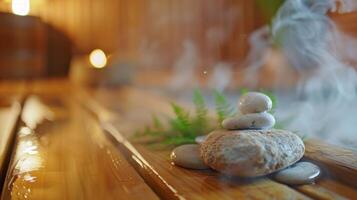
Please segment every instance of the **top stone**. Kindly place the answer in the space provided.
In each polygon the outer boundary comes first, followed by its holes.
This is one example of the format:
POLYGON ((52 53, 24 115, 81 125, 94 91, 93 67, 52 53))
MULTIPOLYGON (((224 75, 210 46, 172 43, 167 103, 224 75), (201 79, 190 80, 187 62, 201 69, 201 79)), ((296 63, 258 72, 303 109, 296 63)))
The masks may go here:
POLYGON ((239 109, 242 114, 254 113, 258 113, 268 111, 272 108, 272 102, 270 98, 266 95, 262 93, 256 92, 249 92, 240 97, 238 105, 239 109))

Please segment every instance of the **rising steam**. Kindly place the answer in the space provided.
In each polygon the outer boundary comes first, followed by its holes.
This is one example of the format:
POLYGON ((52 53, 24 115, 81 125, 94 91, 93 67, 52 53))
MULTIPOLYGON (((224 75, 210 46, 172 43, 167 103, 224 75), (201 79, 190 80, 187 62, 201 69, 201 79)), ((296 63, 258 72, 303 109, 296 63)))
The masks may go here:
POLYGON ((250 40, 252 47, 248 59, 249 67, 246 75, 251 80, 268 59, 272 48, 278 50, 291 68, 296 70, 299 77, 296 88, 292 89, 289 97, 279 98, 278 107, 276 111, 278 121, 284 122, 286 128, 310 136, 322 138, 330 142, 351 147, 357 149, 357 74, 354 68, 347 63, 357 58, 357 43, 355 39, 339 31, 333 21, 326 15, 328 11, 347 12, 356 8, 356 1, 337 2, 333 0, 287 0, 279 10, 271 25, 264 27, 253 34, 250 40))

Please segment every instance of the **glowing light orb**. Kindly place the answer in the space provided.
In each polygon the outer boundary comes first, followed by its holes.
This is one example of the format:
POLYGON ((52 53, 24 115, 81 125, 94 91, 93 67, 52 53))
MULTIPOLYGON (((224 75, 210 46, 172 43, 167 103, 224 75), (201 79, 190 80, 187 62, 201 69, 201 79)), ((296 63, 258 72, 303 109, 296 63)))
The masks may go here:
POLYGON ((89 58, 91 65, 95 68, 104 68, 106 66, 107 62, 107 58, 105 52, 100 49, 97 49, 93 50, 90 54, 89 58))
POLYGON ((30 0, 12 0, 12 12, 17 15, 24 16, 28 15, 30 11, 30 0))

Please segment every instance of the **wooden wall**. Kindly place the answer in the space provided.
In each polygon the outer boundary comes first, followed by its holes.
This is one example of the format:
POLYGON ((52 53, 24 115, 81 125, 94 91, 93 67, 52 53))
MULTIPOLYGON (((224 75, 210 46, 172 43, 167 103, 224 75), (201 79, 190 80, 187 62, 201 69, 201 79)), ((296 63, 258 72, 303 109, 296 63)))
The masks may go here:
MULTIPOLYGON (((247 40, 250 33, 254 30, 267 22, 269 17, 283 0, 31 0, 31 14, 39 16, 45 21, 64 31, 72 38, 75 44, 75 50, 76 54, 88 53, 95 48, 100 48, 107 52, 113 52, 117 55, 143 61, 152 67, 172 66, 183 53, 184 49, 183 44, 189 42, 197 53, 199 66, 210 66, 215 64, 219 61, 229 62, 235 64, 241 63, 247 52, 248 48, 247 40)), ((4 9, 11 0, 0 0, 0 9, 4 9)))
POLYGON ((76 45, 76 53, 87 53, 96 48, 100 48, 108 52, 115 52, 119 55, 142 60, 154 66, 165 66, 172 65, 183 53, 184 49, 183 44, 188 42, 193 45, 197 53, 199 65, 212 65, 221 60, 228 62, 240 62, 247 51, 247 36, 255 29, 265 22, 261 11, 255 0, 250 1, 244 0, 99 0, 32 0, 31 14, 39 16, 45 21, 65 31, 73 40, 76 45))
POLYGON ((63 29, 74 39, 78 52, 87 53, 94 48, 101 48, 108 52, 114 52, 125 57, 138 58, 151 66, 165 66, 172 65, 184 52, 183 42, 189 42, 195 47, 200 65, 212 65, 219 60, 230 62, 240 62, 246 53, 247 47, 247 36, 255 29, 264 23, 255 1, 237 0, 156 0, 152 1, 146 0, 103 0, 99 1, 91 0, 53 0, 44 2, 46 9, 39 12, 45 20, 63 29))

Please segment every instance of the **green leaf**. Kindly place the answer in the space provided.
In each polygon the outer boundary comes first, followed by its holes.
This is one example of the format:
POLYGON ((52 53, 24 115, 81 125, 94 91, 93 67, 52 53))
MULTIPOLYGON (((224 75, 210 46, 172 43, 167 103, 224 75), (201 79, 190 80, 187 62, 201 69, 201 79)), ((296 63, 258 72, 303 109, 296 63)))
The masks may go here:
POLYGON ((153 122, 153 127, 156 129, 163 129, 163 126, 161 122, 156 115, 154 115, 152 116, 153 122))
POLYGON ((188 136, 192 135, 192 131, 191 126, 189 114, 184 108, 174 103, 171 103, 171 106, 175 114, 175 118, 171 120, 170 125, 171 123, 172 130, 173 130, 181 134, 181 135, 188 136))
POLYGON ((284 3, 284 0, 255 0, 255 4, 257 5, 259 13, 260 11, 264 17, 266 21, 271 21, 276 14, 281 5, 284 3))
POLYGON ((176 146, 184 144, 195 144, 195 138, 193 137, 171 137, 166 139, 162 142, 167 145, 172 145, 176 146))
MULTIPOLYGON (((171 106, 174 113, 174 117, 168 119, 168 126, 164 126, 157 116, 153 115, 152 118, 152 126, 147 126, 142 130, 135 133, 136 136, 151 136, 156 142, 157 146, 175 146, 185 144, 195 143, 195 138, 200 135, 207 134, 217 127, 217 125, 209 123, 208 110, 202 93, 197 88, 193 94, 192 100, 195 107, 195 111, 193 116, 183 107, 175 103, 171 103, 171 106)), ((215 90, 213 93, 215 104, 216 116, 220 126, 223 120, 236 114, 233 106, 229 103, 227 99, 222 93, 215 90)), ((275 108, 276 102, 275 97, 270 93, 263 91, 266 94, 272 99, 274 108, 275 108)), ((241 88, 241 94, 246 94, 249 90, 245 88, 241 88)), ((276 127, 283 127, 283 124, 276 123, 276 127)))
POLYGON ((215 101, 215 106, 218 123, 221 124, 221 123, 225 118, 233 116, 235 113, 234 109, 228 102, 225 96, 220 92, 216 90, 213 92, 215 101))
POLYGON ((249 92, 249 89, 247 88, 241 88, 240 91, 240 95, 243 95, 249 92))
POLYGON ((195 133, 193 134, 202 135, 206 130, 206 129, 208 121, 208 110, 206 106, 204 98, 201 93, 197 88, 194 92, 193 96, 193 100, 195 107, 195 116, 193 120, 191 125, 195 133))

